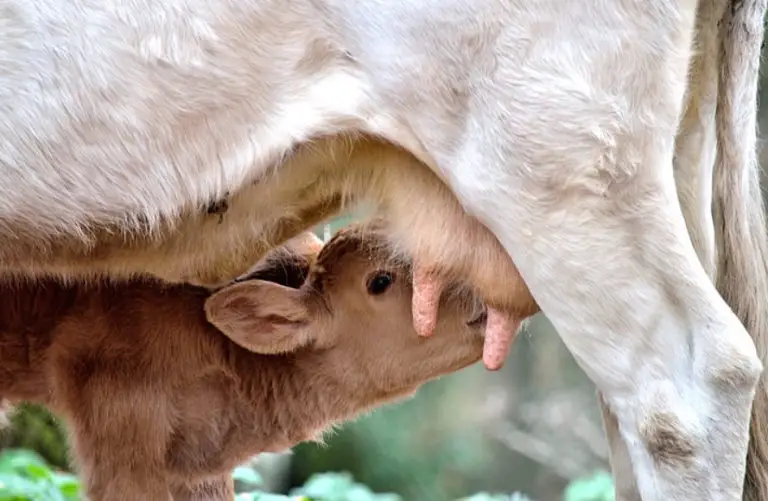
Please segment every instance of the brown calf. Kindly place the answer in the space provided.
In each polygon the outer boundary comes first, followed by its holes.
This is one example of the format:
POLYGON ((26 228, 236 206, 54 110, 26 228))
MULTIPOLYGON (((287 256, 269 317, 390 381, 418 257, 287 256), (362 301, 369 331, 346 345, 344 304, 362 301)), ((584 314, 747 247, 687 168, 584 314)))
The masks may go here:
POLYGON ((412 329, 410 268, 387 247, 379 222, 341 231, 324 247, 311 266, 294 251, 292 260, 281 262, 273 255, 275 266, 257 267, 252 276, 212 293, 196 286, 163 284, 147 279, 121 284, 61 285, 54 281, 3 286, 2 316, 0 320, 0 398, 41 402, 62 415, 69 423, 74 451, 91 500, 203 501, 233 499, 229 470, 257 452, 281 450, 317 436, 331 425, 378 405, 412 394, 422 383, 480 360, 485 316, 481 305, 466 289, 443 295, 436 336, 419 338, 412 329), (307 277, 298 289, 256 278, 275 277, 274 269, 284 270, 281 281, 289 285, 307 277))

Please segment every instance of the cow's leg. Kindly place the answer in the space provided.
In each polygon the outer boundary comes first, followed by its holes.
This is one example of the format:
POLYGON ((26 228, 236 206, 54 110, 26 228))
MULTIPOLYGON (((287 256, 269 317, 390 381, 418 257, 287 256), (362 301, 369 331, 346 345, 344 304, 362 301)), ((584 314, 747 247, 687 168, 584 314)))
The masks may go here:
MULTIPOLYGON (((716 246, 712 213, 712 187, 716 148, 715 116, 717 101, 719 23, 728 1, 720 0, 701 3, 697 12, 696 33, 697 50, 693 53, 686 97, 686 105, 675 144, 674 173, 678 196, 692 243, 703 266, 709 277, 714 280, 716 271, 715 258, 716 246)), ((632 471, 632 465, 627 446, 620 434, 617 420, 602 397, 598 395, 599 403, 610 454, 610 463, 615 483, 617 501, 640 501, 640 495, 632 471)))
POLYGON ((602 395, 598 392, 598 402, 600 407, 604 429, 609 449, 609 461, 614 480, 616 501, 642 501, 635 479, 629 450, 621 435, 616 417, 608 407, 602 395))
MULTIPOLYGON (((702 267, 690 241, 675 190, 671 165, 672 135, 665 139, 647 129, 650 140, 627 139, 623 151, 632 155, 626 158, 601 158, 602 164, 592 170, 583 168, 584 158, 548 156, 549 160, 524 169, 493 164, 495 144, 479 139, 445 171, 455 192, 470 212, 478 216, 508 250, 541 308, 552 321, 566 345, 604 396, 628 449, 643 501, 664 500, 740 499, 743 480, 750 407, 762 366, 750 336, 716 290, 702 267), (641 166, 629 164, 638 152, 644 160, 641 166), (715 452, 727 458, 713 468, 715 452), (721 434, 716 437, 708 432, 714 426, 721 434)), ((520 139, 504 150, 522 152, 535 159, 534 146, 543 158, 548 150, 520 139)))
MULTIPOLYGON (((457 172, 453 180, 458 194, 479 215, 510 252, 535 297, 576 359, 602 392, 627 446, 643 500, 740 499, 750 406, 762 367, 749 334, 717 293, 703 269, 690 242, 675 193, 671 169, 649 168, 648 172, 598 194, 587 189, 548 191, 556 182, 539 183, 497 170, 492 184, 467 170, 457 172), (714 471, 712 454, 725 448, 709 443, 709 439, 728 441, 731 454, 727 471, 714 471), (530 204, 525 196, 514 196, 512 186, 552 203, 530 204), (472 192, 476 186, 503 186, 509 193, 472 192), (729 432, 721 437, 707 437, 710 426, 729 432), (719 408, 729 409, 730 421, 723 422, 719 408)), ((649 152, 647 157, 662 166, 670 161, 649 152)))

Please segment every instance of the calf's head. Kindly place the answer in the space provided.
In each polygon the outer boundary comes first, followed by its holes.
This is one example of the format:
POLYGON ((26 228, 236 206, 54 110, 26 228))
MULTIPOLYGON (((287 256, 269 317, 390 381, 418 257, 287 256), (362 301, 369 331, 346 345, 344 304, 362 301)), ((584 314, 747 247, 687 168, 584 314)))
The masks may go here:
POLYGON ((297 289, 269 281, 248 279, 224 288, 209 297, 205 306, 208 320, 234 342, 252 352, 263 354, 295 353, 297 357, 313 357, 329 371, 349 380, 346 384, 369 388, 373 385, 382 397, 408 391, 428 380, 471 364, 481 359, 486 315, 482 304, 467 289, 448 290, 442 295, 435 335, 427 338, 417 336, 413 327, 411 307, 412 285, 409 263, 394 260, 395 254, 388 244, 383 221, 375 220, 342 229, 324 246, 311 266, 305 281, 297 289))

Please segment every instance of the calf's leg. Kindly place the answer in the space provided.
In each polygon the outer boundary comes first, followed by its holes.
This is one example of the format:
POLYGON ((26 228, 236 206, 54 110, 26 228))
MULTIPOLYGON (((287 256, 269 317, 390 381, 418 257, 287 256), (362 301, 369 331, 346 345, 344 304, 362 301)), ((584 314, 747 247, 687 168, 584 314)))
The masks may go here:
MULTIPOLYGON (((73 446, 83 484, 89 501, 173 501, 163 469, 149 457, 135 453, 134 444, 127 437, 120 441, 120 433, 114 433, 115 441, 108 447, 103 446, 104 442, 85 435, 81 429, 73 426, 73 446)), ((124 437, 135 435, 129 429, 124 437)))
POLYGON ((234 484, 230 473, 210 478, 203 481, 188 483, 174 483, 171 489, 173 501, 231 501, 235 499, 234 484))
POLYGON ((79 471, 89 501, 172 501, 165 466, 165 448, 169 434, 169 414, 162 398, 152 398, 149 384, 126 375, 127 382, 108 377, 98 369, 94 369, 87 381, 75 381, 67 377, 75 368, 64 371, 56 371, 54 393, 68 421, 71 441, 79 471))

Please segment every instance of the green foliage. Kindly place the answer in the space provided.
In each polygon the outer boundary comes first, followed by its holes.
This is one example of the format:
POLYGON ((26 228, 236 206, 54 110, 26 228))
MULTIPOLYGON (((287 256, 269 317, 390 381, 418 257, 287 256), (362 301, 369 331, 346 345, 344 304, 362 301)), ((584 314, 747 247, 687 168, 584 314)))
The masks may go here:
POLYGON ((11 426, 4 430, 0 439, 0 448, 15 448, 33 450, 42 456, 47 462, 56 467, 62 469, 68 469, 68 448, 66 438, 66 433, 60 421, 43 407, 31 404, 20 404, 11 415, 11 426))
POLYGON ((573 481, 572 483, 568 485, 564 493, 564 501, 615 501, 615 491, 612 476, 606 472, 599 472, 590 477, 573 481))
MULTIPOLYGON (((81 501, 81 487, 75 475, 54 470, 37 452, 21 449, 8 449, 0 452, 0 501, 81 501)), ((367 487, 356 482, 349 473, 333 473, 315 474, 302 486, 291 491, 289 495, 272 494, 257 490, 262 483, 262 477, 250 466, 240 466, 233 471, 237 494, 236 501, 404 501, 399 495, 388 493, 375 493, 367 487)), ((613 487, 610 475, 606 473, 598 473, 592 477, 574 482, 566 490, 563 501, 613 501, 613 487)), ((508 495, 480 493, 457 501, 532 501, 520 493, 508 495)))
POLYGON ((0 501, 80 501, 80 487, 77 478, 71 474, 55 471, 50 467, 40 455, 32 451, 21 449, 13 449, 0 452, 0 501))
POLYGON ((495 494, 483 493, 479 493, 469 497, 463 498, 456 501, 532 501, 530 498, 523 494, 519 493, 514 493, 511 495, 495 494))
POLYGON ((294 449, 291 465, 293 484, 303 483, 314 473, 320 471, 348 471, 359 481, 376 490, 390 490, 400 494, 404 500, 434 501, 446 501, 466 494, 469 485, 480 486, 486 484, 486 475, 494 460, 493 451, 489 443, 477 434, 475 426, 466 424, 472 422, 473 408, 462 399, 472 390, 476 375, 482 375, 482 367, 466 370, 461 376, 451 375, 423 386, 415 398, 378 409, 346 424, 324 440, 327 446, 310 443, 301 444, 294 449))
POLYGON ((352 476, 347 473, 325 473, 327 474, 314 475, 309 479, 305 485, 297 489, 291 490, 291 495, 298 495, 305 496, 309 499, 321 501, 402 501, 399 495, 391 494, 377 494, 373 492, 367 487, 361 484, 354 482, 352 476))

